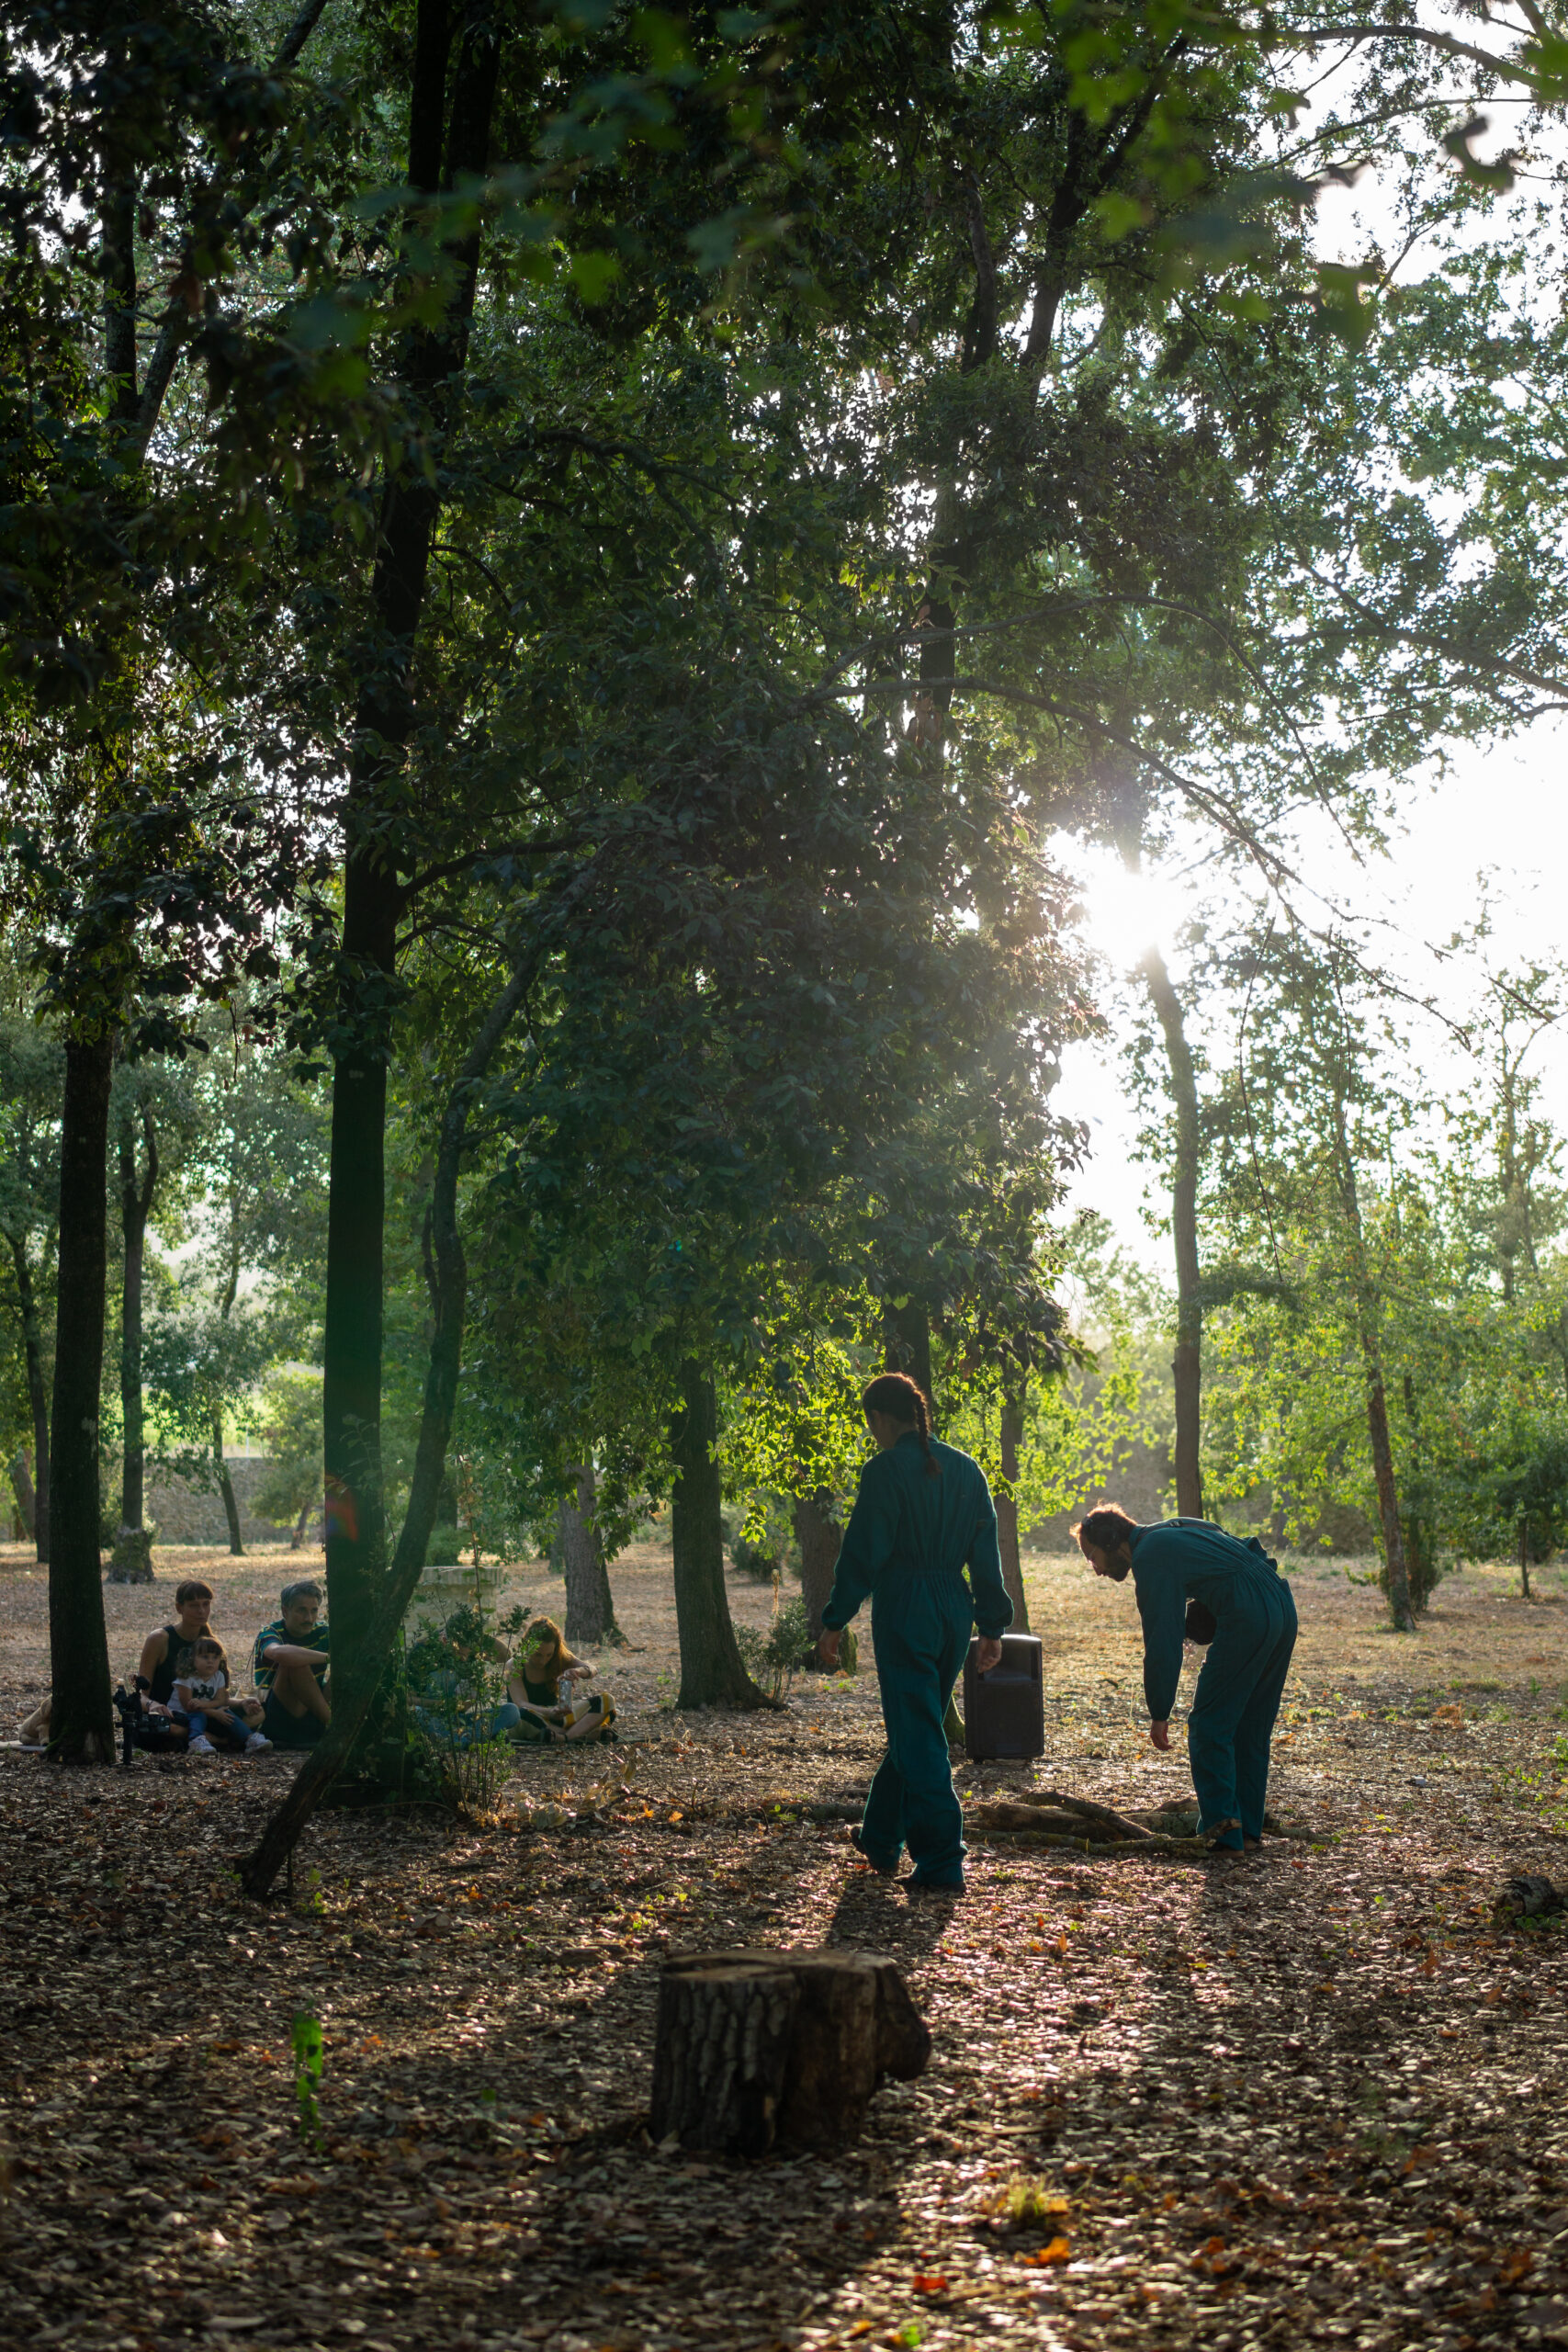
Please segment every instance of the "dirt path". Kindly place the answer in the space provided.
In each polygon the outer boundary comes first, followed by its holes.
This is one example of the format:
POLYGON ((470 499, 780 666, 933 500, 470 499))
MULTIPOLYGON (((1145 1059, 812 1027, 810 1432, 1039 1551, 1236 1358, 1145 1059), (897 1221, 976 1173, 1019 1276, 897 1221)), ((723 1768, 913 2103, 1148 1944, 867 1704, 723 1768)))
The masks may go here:
MULTIPOLYGON (((1461 2351, 1568 2337, 1568 2123, 1562 2112, 1568 1937, 1490 1928, 1490 1894, 1510 1870, 1567 1874, 1568 1767, 1554 1764, 1568 1658, 1563 1578, 1526 1605, 1501 1570, 1451 1578, 1415 1640, 1382 1633, 1378 1595, 1316 1564, 1295 1575, 1303 1631, 1280 1742, 1274 1803, 1320 1833, 1241 1867, 1112 1862, 976 1849, 966 1899, 917 1904, 854 1867, 840 1833, 789 1817, 798 1803, 862 1791, 880 1747, 874 1682, 798 1685, 786 1716, 675 1718, 668 1557, 649 1548, 616 1566, 617 1602, 638 1652, 604 1657, 642 1799, 610 1827, 478 1834, 438 1820, 331 1815, 310 1833, 290 1904, 258 1910, 232 1894, 223 1862, 249 1842, 291 1767, 279 1758, 62 1776, 11 1749, 0 1758, 5 2118, 16 2167, 0 2267, 15 2340, 137 2351, 174 2345, 615 2347, 1191 2344, 1222 2352, 1307 2337, 1363 2351, 1416 2340, 1461 2351), (827 1939, 897 1953, 937 2039, 926 2076, 878 2093, 865 2140, 838 2159, 713 2169, 649 2147, 643 2131, 658 1962, 668 1948, 827 1939), (288 2023, 298 2008, 327 2032, 321 2154, 296 2133, 288 2023)), ((1031 1562, 1031 1611, 1047 1644, 1048 1754, 1039 1766, 987 1774, 1147 1804, 1186 1788, 1179 1757, 1156 1758, 1141 1734, 1133 1601, 1059 1559, 1031 1562)), ((196 1566, 220 1589, 217 1620, 237 1663, 300 1554, 237 1562, 186 1552, 162 1555, 156 1592, 107 1593, 117 1667, 196 1566)), ((45 1589, 20 1552, 0 1552, 0 1698, 13 1716, 39 1686, 46 1647, 45 1589)), ((510 1793, 567 1800, 605 1774, 605 1755, 521 1757, 510 1793)), ((768 1595, 732 1578, 736 1612, 762 1621, 768 1595)), ((515 1581, 530 1602, 559 1598, 538 1567, 515 1581)))

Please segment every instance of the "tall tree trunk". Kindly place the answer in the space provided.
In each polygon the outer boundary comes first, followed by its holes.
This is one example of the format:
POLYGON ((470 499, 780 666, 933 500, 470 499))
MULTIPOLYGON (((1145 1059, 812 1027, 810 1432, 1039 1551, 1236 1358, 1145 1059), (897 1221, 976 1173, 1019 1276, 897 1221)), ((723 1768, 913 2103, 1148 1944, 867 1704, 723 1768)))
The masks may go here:
POLYGON ((595 1516, 595 1483, 592 1464, 584 1464, 575 1469, 575 1497, 562 1498, 558 1511, 567 1600, 565 1634, 569 1645, 620 1645, 624 1639, 615 1622, 613 1597, 595 1516))
POLYGON ((142 1320, 145 1237, 159 1171, 155 1125, 148 1109, 141 1114, 146 1162, 138 1174, 135 1124, 128 1108, 121 1116, 117 1142, 122 1245, 122 1310, 119 1373, 122 1418, 122 1458, 119 1527, 107 1574, 115 1583, 149 1583, 153 1580, 150 1537, 144 1524, 145 1451, 142 1386, 142 1320))
POLYGON ((1352 1240, 1358 1336, 1362 1359, 1368 1429, 1383 1541, 1387 1598, 1395 1630, 1414 1631, 1414 1617, 1389 1423, 1377 1302, 1366 1255, 1356 1171, 1341 1104, 1337 1103, 1335 1139, 1342 1208, 1352 1240))
POLYGON ((224 1508, 228 1530, 231 1556, 244 1556, 240 1511, 225 1453, 224 1416, 220 1408, 214 1408, 211 1420, 211 1433, 216 1478, 224 1508))
POLYGON ((32 1265, 23 1239, 12 1238, 10 1243, 22 1325, 25 1370, 34 1441, 34 1507, 30 1529, 39 1566, 49 1565, 51 1549, 50 1489, 50 1395, 44 1371, 42 1332, 32 1265))
POLYGON ((1521 1595, 1528 1600, 1530 1596, 1529 1548, 1529 1517, 1521 1516, 1518 1524, 1518 1560, 1521 1581, 1521 1595))
POLYGON ((1173 1364, 1175 1393, 1175 1469, 1179 1515, 1196 1518, 1203 1517, 1201 1464, 1201 1303, 1197 1212, 1201 1139, 1195 1072, 1179 998, 1158 948, 1150 946, 1142 961, 1145 977, 1163 1033, 1175 1114, 1175 1150, 1171 1193, 1171 1219, 1177 1277, 1177 1329, 1173 1364))
POLYGON ((921 1390, 932 1409, 932 1426, 934 1430, 934 1404, 930 1317, 925 1305, 910 1299, 903 1306, 886 1310, 884 1317, 885 1370, 907 1374, 921 1390))
POLYGON ((300 1510, 291 1535, 289 1548, 297 1551, 302 1547, 305 1530, 314 1505, 312 1501, 308 1501, 300 1510))
POLYGON ((442 1493, 460 1370, 467 1272, 457 1217, 457 1186, 471 1098, 536 973, 536 957, 521 960, 486 1017, 448 1097, 437 1148, 431 1211, 434 1316, 423 1404, 408 1506, 385 1588, 378 1596, 366 1646, 353 1679, 340 1685, 334 1662, 332 1724, 319 1746, 311 1751, 241 1874, 247 1892, 264 1898, 290 1851, 365 1730, 384 1670, 423 1573, 442 1493))
POLYGON ((797 1498, 793 1509, 794 1532, 801 1553, 802 1587, 813 1641, 820 1637, 822 1614, 830 1594, 844 1529, 831 1517, 832 1495, 824 1487, 811 1496, 797 1498))
POLYGON ((18 1449, 9 1465, 9 1474, 17 1504, 18 1519, 28 1539, 35 1538, 37 1520, 37 1498, 25 1450, 18 1449))
POLYGON ((1414 1617, 1390 1434, 1380 1345, 1363 1318, 1361 1342, 1366 1385, 1366 1410, 1383 1539, 1387 1591, 1392 1618, 1397 1630, 1414 1631, 1414 1617))
POLYGON ((721 1477, 716 1454, 716 1404, 714 1385, 696 1359, 687 1359, 681 1369, 681 1405, 671 1428, 671 1449, 677 1470, 671 1501, 674 1589, 682 1676, 677 1705, 682 1709, 716 1705, 753 1708, 772 1703, 751 1680, 740 1658, 731 1619, 724 1577, 721 1477))
POLYGON ((113 1760, 112 1707, 100 1565, 99 1417, 107 1272, 107 1160, 113 1042, 107 1025, 98 1034, 67 1037, 60 1148, 60 1231, 57 1318, 50 1473, 50 1613, 52 1708, 49 1753, 60 1761, 96 1764, 113 1760))
MULTIPOLYGON (((388 475, 370 599, 384 652, 359 695, 346 818, 342 966, 345 975, 341 1026, 346 1039, 333 1061, 323 1360, 323 1454, 327 1512, 327 1579, 334 1657, 334 1704, 363 1714, 380 1670, 369 1663, 387 1566, 380 1436, 383 1316, 385 1058, 400 894, 384 820, 387 792, 397 781, 415 720, 409 674, 426 591, 440 494, 422 467, 408 461, 388 475)), ((457 19, 444 0, 418 0, 410 100, 409 186, 424 195, 486 170, 499 60, 499 33, 487 0, 472 0, 464 16, 447 128, 447 62, 457 19)), ((402 367, 408 389, 426 403, 436 434, 466 359, 479 254, 477 234, 455 250, 458 286, 439 323, 414 331, 402 367)))
MULTIPOLYGON (((231 1556, 243 1556, 240 1515, 225 1453, 225 1422, 222 1404, 219 1402, 211 1406, 209 1426, 215 1481, 224 1507, 231 1556)), ((219 1319, 227 1324, 236 1302, 242 1265, 242 1241, 237 1198, 231 1187, 229 1201, 228 1266, 225 1285, 219 1305, 219 1319)))
MULTIPOLYGON (((1028 1606, 1021 1572, 1019 1519, 1016 1493, 998 1493, 996 1498, 998 1544, 1004 1583, 1013 1605, 1012 1631, 1026 1634, 1030 1631, 1028 1606)), ((1019 1453, 1023 1431, 1023 1400, 1021 1395, 1010 1394, 1003 1397, 1000 1419, 1000 1466, 1003 1479, 1015 1487, 1019 1470, 1019 1453)))

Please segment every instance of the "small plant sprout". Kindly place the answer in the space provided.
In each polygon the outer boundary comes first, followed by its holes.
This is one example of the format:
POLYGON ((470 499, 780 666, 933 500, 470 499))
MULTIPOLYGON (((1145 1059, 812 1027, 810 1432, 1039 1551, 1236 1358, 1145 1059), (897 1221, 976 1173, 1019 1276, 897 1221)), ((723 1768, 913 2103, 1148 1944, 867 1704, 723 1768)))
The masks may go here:
POLYGON ((1003 2211, 1009 2222, 1016 2228, 1055 2226, 1068 2210, 1068 2199, 1050 2191, 1045 2182, 1037 2177, 1019 2174, 1009 2182, 1002 2199, 1003 2211))
POLYGON ((303 2142, 321 2146, 321 2110, 316 2095, 321 2080, 324 2058, 324 2041, 320 2020, 310 2013, 299 2012, 292 2018, 291 2042, 294 2064, 298 2126, 303 2142))

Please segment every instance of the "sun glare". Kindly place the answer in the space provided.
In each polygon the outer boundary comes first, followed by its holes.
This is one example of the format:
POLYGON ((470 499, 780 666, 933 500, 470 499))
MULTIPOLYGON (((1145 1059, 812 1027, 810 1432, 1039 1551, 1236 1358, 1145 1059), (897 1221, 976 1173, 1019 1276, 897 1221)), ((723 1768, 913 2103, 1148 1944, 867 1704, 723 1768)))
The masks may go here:
POLYGON ((1152 944, 1168 954, 1181 925, 1193 910, 1190 893, 1178 880, 1157 872, 1132 871, 1111 852, 1081 853, 1075 861, 1080 879, 1081 928, 1090 945, 1118 969, 1126 970, 1138 963, 1152 944))

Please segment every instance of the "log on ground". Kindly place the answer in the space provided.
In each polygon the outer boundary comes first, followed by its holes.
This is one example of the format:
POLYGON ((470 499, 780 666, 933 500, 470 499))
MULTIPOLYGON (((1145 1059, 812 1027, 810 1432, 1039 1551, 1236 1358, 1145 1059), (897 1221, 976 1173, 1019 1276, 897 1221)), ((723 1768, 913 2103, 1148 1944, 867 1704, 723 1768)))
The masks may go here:
POLYGON ((877 2082, 885 2074, 908 2080, 923 2070, 931 2041, 891 1958, 852 1951, 746 1950, 682 1956, 667 1962, 661 1974, 656 2036, 651 2129, 656 2140, 672 2138, 686 2150, 756 2158, 778 2144, 802 2149, 840 2145, 858 2134, 877 2082))

